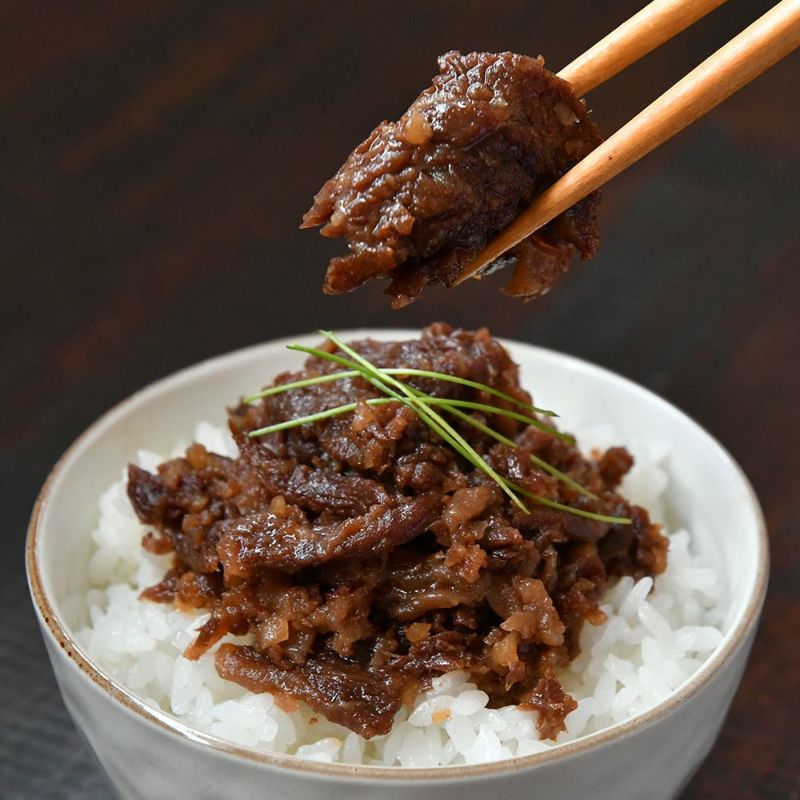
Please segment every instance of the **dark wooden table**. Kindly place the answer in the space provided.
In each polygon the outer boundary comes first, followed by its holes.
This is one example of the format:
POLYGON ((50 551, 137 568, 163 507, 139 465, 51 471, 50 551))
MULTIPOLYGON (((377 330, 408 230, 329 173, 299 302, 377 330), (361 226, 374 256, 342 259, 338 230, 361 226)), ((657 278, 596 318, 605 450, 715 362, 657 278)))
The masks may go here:
MULTIPOLYGON (((797 737, 800 489, 800 308, 800 111, 800 54, 786 61, 608 187, 602 212, 604 243, 596 261, 576 267, 546 299, 527 306, 500 295, 488 281, 451 292, 436 289, 404 312, 390 312, 378 285, 345 297, 324 297, 319 290, 324 264, 339 245, 296 227, 313 193, 379 119, 397 116, 434 72, 435 55, 447 49, 508 49, 546 56, 554 67, 565 63, 635 10, 641 0, 537 2, 312 2, 244 4, 156 0, 100 5, 6 0, 0 11, 0 267, 2 271, 0 449, 6 549, 0 563, 3 620, 0 644, 0 795, 24 800, 109 798, 112 791, 71 725, 54 685, 30 607, 23 572, 23 540, 29 508, 51 464, 74 437, 108 407, 155 378, 211 355, 281 335, 323 327, 418 325, 438 318, 570 352, 626 374, 682 407, 725 443, 749 474, 763 502, 772 536, 772 579, 764 619, 747 674, 717 746, 681 798, 800 798, 797 737)), ((599 123, 610 132, 772 3, 737 0, 590 96, 599 123)))

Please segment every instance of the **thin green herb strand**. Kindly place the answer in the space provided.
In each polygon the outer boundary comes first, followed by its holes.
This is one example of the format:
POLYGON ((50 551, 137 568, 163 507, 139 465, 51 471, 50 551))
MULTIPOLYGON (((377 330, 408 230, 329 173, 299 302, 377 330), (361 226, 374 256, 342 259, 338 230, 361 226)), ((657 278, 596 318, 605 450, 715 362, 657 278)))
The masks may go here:
MULTIPOLYGON (((598 499, 596 495, 591 492, 569 476, 534 454, 529 453, 531 461, 553 477, 559 480, 576 491, 592 499, 598 499)), ((514 441, 495 431, 488 426, 456 408, 449 408, 448 411, 459 418, 472 425, 485 434, 510 447, 517 448, 518 446, 514 441)))
MULTIPOLYGON (((387 368, 380 371, 388 375, 408 375, 418 377, 424 377, 457 384, 467 386, 492 395, 523 408, 526 408, 533 412, 552 417, 558 417, 557 413, 549 409, 540 408, 517 399, 506 393, 485 384, 460 377, 434 371, 409 368, 387 368)), ((295 389, 357 376, 363 374, 355 370, 348 370, 343 372, 332 373, 270 387, 243 399, 243 402, 249 403, 263 398, 295 389)))
POLYGON ((579 509, 530 493, 526 493, 525 496, 530 498, 535 503, 574 515, 596 521, 612 524, 627 525, 632 524, 632 519, 625 517, 617 517, 600 514, 579 509))
MULTIPOLYGON (((430 398, 421 392, 417 392, 421 399, 427 397, 429 402, 434 401, 441 405, 445 405, 447 411, 511 448, 518 448, 517 444, 509 438, 499 433, 457 408, 452 407, 449 403, 456 402, 444 399, 430 398)), ((538 466, 551 475, 582 494, 593 499, 599 498, 569 476, 534 454, 530 453, 530 459, 538 466)))
POLYGON ((431 403, 451 407, 468 408, 502 416, 522 422, 545 432, 571 444, 575 443, 574 437, 563 433, 537 419, 509 410, 486 404, 471 401, 446 398, 430 398, 431 403))
MULTIPOLYGON (((579 509, 541 497, 529 491, 507 479, 500 476, 502 481, 512 490, 532 499, 543 505, 578 516, 598 521, 616 524, 631 524, 630 518, 604 515, 579 509)), ((559 478, 576 490, 593 499, 599 499, 567 475, 533 454, 529 454, 532 460, 555 477, 559 478)), ((500 441, 516 449, 516 443, 491 429, 458 409, 450 406, 446 410, 500 441)), ((441 405, 445 405, 441 398, 433 398, 412 388, 412 390, 422 402, 428 402, 433 401, 441 405)))
POLYGON ((604 522, 612 524, 632 524, 632 519, 625 517, 620 517, 610 516, 575 508, 540 496, 527 490, 515 483, 508 481, 509 485, 517 492, 539 504, 561 511, 596 521, 604 522))
POLYGON ((363 376, 365 370, 352 360, 314 347, 297 344, 288 344, 287 349, 312 355, 342 365, 359 372, 363 376))
POLYGON ((520 400, 489 385, 445 373, 419 369, 391 368, 381 370, 389 375, 408 375, 416 377, 425 377, 466 386, 492 395, 518 406, 528 409, 533 412, 552 417, 559 417, 555 411, 538 407, 520 400))
MULTIPOLYGON (((301 345, 294 344, 287 345, 287 349, 303 352, 350 368, 358 372, 360 376, 384 394, 388 394, 399 401, 403 402, 403 395, 392 389, 382 378, 378 369, 367 362, 370 368, 366 369, 358 362, 312 347, 301 345)), ((404 386, 400 382, 392 381, 397 385, 404 386)))
POLYGON ((355 411, 357 407, 357 403, 353 402, 302 417, 292 419, 261 428, 250 431, 247 435, 252 438, 263 436, 272 433, 297 427, 326 419, 349 412, 355 411))
POLYGON ((355 370, 350 370, 342 372, 330 373, 314 377, 269 387, 247 397, 244 397, 242 402, 247 403, 251 403, 264 398, 296 389, 325 383, 347 378, 356 377, 362 373, 355 370))
POLYGON ((437 413, 420 402, 418 393, 390 375, 384 375, 374 365, 351 348, 330 331, 320 331, 320 333, 334 343, 337 347, 363 366, 378 381, 395 387, 406 395, 412 408, 444 439, 450 443, 463 457, 494 480, 517 506, 526 511, 525 505, 509 487, 505 481, 490 465, 486 463, 461 435, 456 431, 437 413))
MULTIPOLYGON (((446 411, 460 418, 500 442, 514 449, 518 448, 518 444, 453 406, 466 403, 446 398, 435 398, 420 391, 409 387, 420 400, 424 402, 444 407, 446 411)), ((552 476, 556 478, 580 493, 592 499, 599 499, 598 497, 573 479, 533 453, 528 453, 531 461, 552 476)), ((482 404, 469 404, 468 407, 482 406, 482 404)), ((486 410, 496 408, 493 406, 485 406, 486 410)))

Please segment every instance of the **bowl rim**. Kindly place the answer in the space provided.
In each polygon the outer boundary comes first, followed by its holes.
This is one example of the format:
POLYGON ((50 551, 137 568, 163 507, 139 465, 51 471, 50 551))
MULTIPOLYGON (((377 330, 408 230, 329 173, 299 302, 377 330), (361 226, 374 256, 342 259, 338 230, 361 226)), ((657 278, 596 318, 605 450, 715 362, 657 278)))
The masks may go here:
MULTIPOLYGON (((37 557, 40 519, 52 486, 80 451, 139 403, 234 361, 245 361, 263 351, 276 349, 294 342, 319 341, 319 334, 309 333, 269 340, 209 358, 161 377, 114 405, 84 430, 63 453, 49 473, 36 500, 28 526, 25 553, 29 589, 42 631, 50 636, 85 679, 128 711, 168 732, 233 757, 301 773, 331 778, 379 781, 405 781, 454 780, 510 773, 556 763, 628 736, 664 718, 703 689, 720 672, 757 623, 765 597, 769 568, 768 538, 764 515, 754 490, 741 467, 722 444, 692 418, 654 392, 613 371, 580 358, 526 342, 498 337, 502 344, 513 349, 523 349, 601 379, 621 382, 627 390, 641 395, 693 427, 729 461, 745 491, 745 502, 756 524, 757 565, 752 590, 744 607, 721 643, 691 678, 658 705, 628 720, 543 752, 480 764, 419 768, 318 762, 293 755, 272 752, 230 742, 188 726, 166 712, 152 708, 92 662, 66 628, 46 594, 37 557)), ((346 339, 379 337, 385 340, 419 335, 419 330, 389 327, 341 330, 336 333, 346 339)))

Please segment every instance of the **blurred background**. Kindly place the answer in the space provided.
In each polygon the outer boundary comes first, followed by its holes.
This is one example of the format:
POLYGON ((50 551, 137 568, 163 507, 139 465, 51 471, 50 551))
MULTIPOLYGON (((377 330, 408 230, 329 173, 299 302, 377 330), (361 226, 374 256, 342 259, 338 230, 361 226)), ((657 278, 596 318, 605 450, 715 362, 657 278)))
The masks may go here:
MULTIPOLYGON (((382 118, 396 119, 436 71, 436 55, 449 49, 511 50, 544 57, 555 71, 641 7, 642 0, 360 2, 208 3, 166 0, 95 4, 5 0, 0 11, 0 363, 0 489, 8 546, 0 562, 0 709, 0 796, 11 798, 111 799, 111 789, 72 726, 55 688, 27 595, 23 564, 24 531, 35 495, 59 453, 95 418, 142 385, 201 359, 268 339, 323 327, 409 326, 444 320, 572 353, 627 375, 680 406, 724 442, 751 478, 765 506, 772 539, 773 573, 765 617, 745 681, 716 748, 680 798, 800 798, 795 698, 800 694, 798 530, 800 526, 800 322, 800 111, 800 53, 790 57, 608 186, 601 209, 602 251, 592 263, 575 265, 548 297, 527 306, 497 292, 506 275, 450 291, 435 288, 403 311, 391 311, 378 283, 347 296, 327 297, 320 290, 325 265, 344 245, 297 227, 317 188, 382 118)), ((759 0, 733 0, 587 98, 602 131, 609 134, 772 4, 759 0)))

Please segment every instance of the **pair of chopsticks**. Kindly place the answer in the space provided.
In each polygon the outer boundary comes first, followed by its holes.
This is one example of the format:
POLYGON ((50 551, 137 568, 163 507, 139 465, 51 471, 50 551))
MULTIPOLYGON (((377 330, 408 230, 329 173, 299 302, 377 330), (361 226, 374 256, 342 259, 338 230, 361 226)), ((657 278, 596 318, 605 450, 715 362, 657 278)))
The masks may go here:
MULTIPOLYGON (((719 104, 800 45, 800 0, 783 0, 669 89, 548 188, 504 230, 489 243, 455 281, 455 286, 470 277, 480 277, 480 271, 504 253, 719 104)), ((725 0, 655 0, 557 74, 571 83, 576 95, 582 96, 672 37, 721 4, 725 0)))

